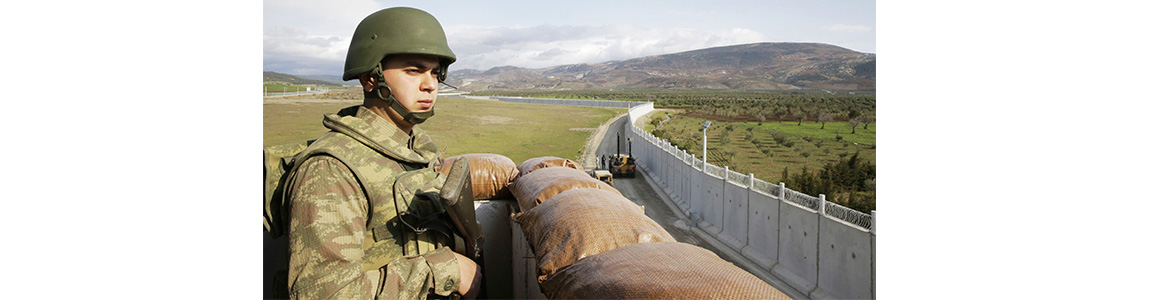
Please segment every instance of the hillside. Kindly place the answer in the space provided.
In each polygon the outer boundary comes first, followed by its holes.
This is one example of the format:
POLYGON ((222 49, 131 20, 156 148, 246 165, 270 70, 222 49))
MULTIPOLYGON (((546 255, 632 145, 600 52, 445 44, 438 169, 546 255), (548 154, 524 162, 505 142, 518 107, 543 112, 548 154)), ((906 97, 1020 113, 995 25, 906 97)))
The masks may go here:
POLYGON ((825 89, 840 90, 873 91, 875 87, 876 54, 858 52, 832 45, 816 43, 756 43, 703 49, 671 54, 652 56, 595 64, 576 64, 537 69, 530 69, 511 66, 496 67, 488 70, 457 70, 451 72, 448 82, 464 91, 493 90, 566 90, 635 89, 694 90, 698 89, 773 90, 825 89))
POLYGON ((332 86, 341 86, 341 83, 322 80, 310 79, 305 78, 293 75, 267 71, 263 72, 263 83, 282 83, 296 85, 332 86))

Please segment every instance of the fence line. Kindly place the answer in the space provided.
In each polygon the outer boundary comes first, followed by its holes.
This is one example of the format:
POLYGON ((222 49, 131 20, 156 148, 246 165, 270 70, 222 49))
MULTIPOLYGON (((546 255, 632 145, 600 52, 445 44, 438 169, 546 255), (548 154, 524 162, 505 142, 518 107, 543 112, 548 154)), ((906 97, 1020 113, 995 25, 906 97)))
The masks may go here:
POLYGON ((293 96, 304 95, 317 94, 321 94, 326 92, 329 90, 321 89, 319 90, 306 91, 284 92, 269 92, 265 91, 263 97, 276 97, 293 96))
POLYGON ((813 197, 797 191, 789 189, 785 189, 785 193, 786 197, 784 199, 810 209, 815 210, 819 210, 820 206, 820 199, 817 197, 813 197))

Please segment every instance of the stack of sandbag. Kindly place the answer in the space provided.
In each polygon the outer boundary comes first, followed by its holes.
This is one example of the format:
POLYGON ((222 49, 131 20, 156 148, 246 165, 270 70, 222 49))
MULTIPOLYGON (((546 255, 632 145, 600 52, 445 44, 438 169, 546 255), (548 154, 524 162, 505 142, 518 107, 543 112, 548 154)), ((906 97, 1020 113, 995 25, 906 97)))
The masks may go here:
POLYGON ((605 183, 590 176, 581 170, 565 167, 545 167, 518 177, 510 186, 511 193, 515 197, 522 212, 527 211, 547 200, 563 192, 575 189, 588 188, 604 190, 622 197, 619 191, 605 183))
MULTIPOLYGON (((527 211, 518 214, 516 218, 539 262, 537 268, 538 282, 561 269, 574 263, 580 259, 630 244, 667 241, 676 241, 667 231, 651 219, 645 216, 642 207, 636 205, 619 194, 599 189, 589 188, 581 188, 563 192, 527 211)), ((540 172, 534 172, 525 176, 534 176, 540 172)))
POLYGON ((654 298, 692 299, 791 299, 786 295, 759 279, 705 249, 693 245, 677 243, 667 231, 644 214, 644 210, 623 196, 614 188, 590 176, 569 160, 552 157, 542 157, 526 161, 518 167, 520 174, 509 188, 522 210, 512 218, 519 224, 537 260, 537 280, 543 293, 550 299, 631 299, 654 298))
POLYGON ((572 168, 583 171, 584 169, 577 163, 575 161, 554 156, 544 156, 529 159, 520 164, 517 168, 519 171, 519 176, 522 176, 530 172, 547 167, 565 167, 572 168))
POLYGON ((462 157, 468 159, 474 200, 502 199, 511 197, 511 193, 508 187, 519 174, 517 167, 511 159, 503 155, 487 153, 475 153, 455 156, 443 159, 438 171, 448 176, 450 169, 455 160, 462 157))
POLYGON ((633 244, 583 258, 545 278, 540 284, 542 292, 550 299, 791 299, 790 297, 749 273, 722 259, 710 251, 690 244, 671 242, 633 244))

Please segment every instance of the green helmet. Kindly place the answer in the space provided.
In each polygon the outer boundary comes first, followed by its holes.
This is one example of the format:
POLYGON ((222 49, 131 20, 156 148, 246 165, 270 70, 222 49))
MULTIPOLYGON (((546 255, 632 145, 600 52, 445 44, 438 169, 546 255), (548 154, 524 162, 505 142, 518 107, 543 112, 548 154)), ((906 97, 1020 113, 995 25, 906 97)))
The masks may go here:
POLYGON ((378 88, 371 92, 366 92, 366 97, 375 96, 388 102, 395 111, 411 123, 420 124, 433 114, 433 110, 420 113, 410 112, 393 98, 382 72, 381 61, 389 54, 426 54, 440 57, 439 82, 445 81, 447 67, 456 60, 455 54, 449 49, 443 29, 437 19, 425 11, 406 7, 395 7, 385 9, 372 13, 361 21, 356 28, 348 50, 342 79, 346 81, 358 78, 363 74, 369 74, 377 80, 378 88), (385 92, 380 91, 385 87, 385 92))

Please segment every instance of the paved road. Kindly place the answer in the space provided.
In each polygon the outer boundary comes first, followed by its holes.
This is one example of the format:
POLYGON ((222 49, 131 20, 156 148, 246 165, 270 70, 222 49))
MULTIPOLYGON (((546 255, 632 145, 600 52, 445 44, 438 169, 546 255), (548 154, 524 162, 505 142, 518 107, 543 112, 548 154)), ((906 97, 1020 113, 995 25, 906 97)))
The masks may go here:
MULTIPOLYGON (((662 199, 647 180, 649 180, 638 170, 635 178, 614 178, 614 187, 621 191, 624 196, 636 204, 645 207, 645 213, 665 229, 679 242, 700 246, 717 254, 722 258, 744 268, 739 262, 724 254, 718 249, 697 236, 685 227, 686 220, 682 220, 677 217, 666 203, 670 199, 662 199)), ((621 153, 629 153, 629 146, 624 128, 630 121, 627 115, 613 122, 608 129, 597 151, 598 154, 606 155, 614 153, 620 149, 621 153), (620 145, 616 145, 620 139, 620 145)))

